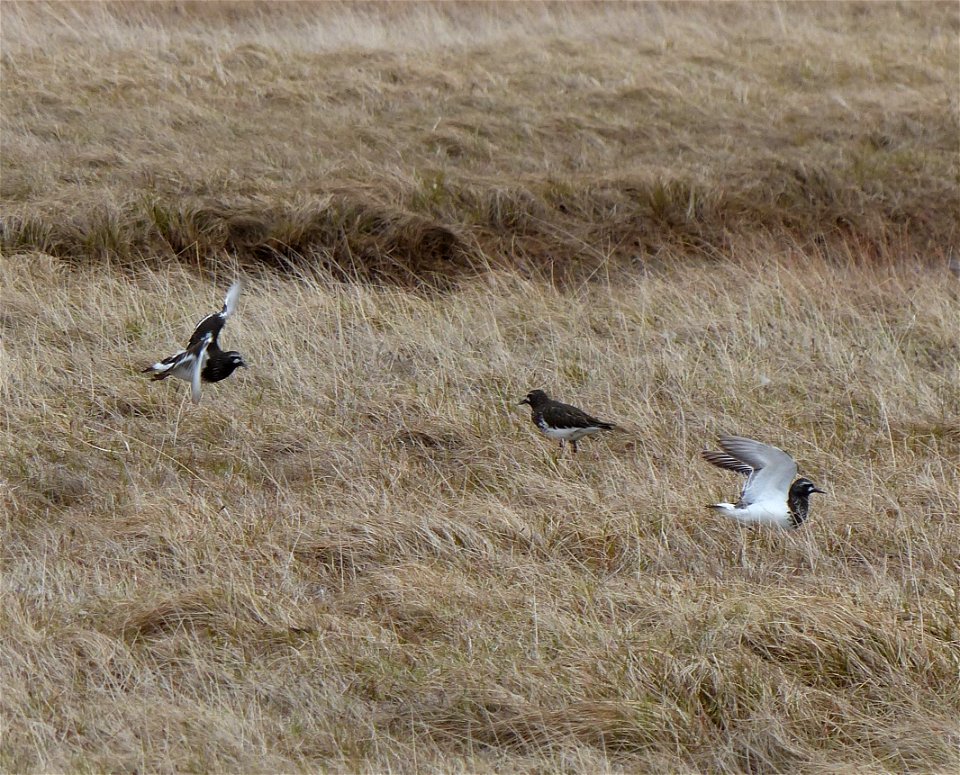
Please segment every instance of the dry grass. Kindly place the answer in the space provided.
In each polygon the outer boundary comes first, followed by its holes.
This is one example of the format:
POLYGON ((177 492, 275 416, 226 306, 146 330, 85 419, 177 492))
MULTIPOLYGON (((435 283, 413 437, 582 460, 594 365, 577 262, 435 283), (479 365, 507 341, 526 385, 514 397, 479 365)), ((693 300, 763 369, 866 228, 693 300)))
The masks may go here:
POLYGON ((960 343, 960 286, 945 268, 957 236, 957 7, 946 5, 81 5, 3 4, 3 256, 0 267, 1 770, 12 771, 953 771, 960 765, 960 343), (702 508, 738 484, 697 457, 719 431, 767 438, 796 454, 803 472, 829 491, 797 534, 741 531, 702 508), (180 342, 239 272, 247 288, 223 338, 252 364, 190 405, 183 384, 150 384, 136 369, 180 342), (539 385, 625 426, 558 462, 516 401, 539 385), (408 286, 440 280, 447 292, 428 295, 408 286))
POLYGON ((313 5, 176 6, 121 4, 105 7, 3 4, 4 244, 8 250, 35 249, 83 261, 98 257, 125 264, 179 259, 210 266, 227 251, 245 263, 320 265, 341 275, 408 281, 497 266, 544 268, 563 278, 651 259, 669 242, 709 255, 731 248, 731 235, 744 231, 789 232, 805 242, 850 242, 874 258, 892 253, 928 257, 960 238, 950 202, 957 204, 957 12, 951 3, 870 6, 763 4, 717 8, 686 5, 528 5, 494 4, 384 7, 313 5))

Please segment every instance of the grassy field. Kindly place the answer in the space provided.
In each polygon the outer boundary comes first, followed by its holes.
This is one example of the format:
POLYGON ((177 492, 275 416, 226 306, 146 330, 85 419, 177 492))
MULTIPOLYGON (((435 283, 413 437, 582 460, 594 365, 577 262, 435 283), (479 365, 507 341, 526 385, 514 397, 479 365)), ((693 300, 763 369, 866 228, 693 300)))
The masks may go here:
POLYGON ((955 4, 88 4, 2 3, 0 321, 0 771, 489 772, 955 772, 960 765, 960 284, 956 274, 960 197, 960 12, 955 4), (719 433, 742 433, 785 447, 820 488, 809 523, 794 533, 741 529, 703 507, 736 496, 738 480, 699 459, 719 433), (150 383, 138 370, 177 349, 238 276, 246 287, 221 341, 251 364, 191 405, 184 383, 150 383), (561 459, 516 403, 538 386, 622 426, 561 459))

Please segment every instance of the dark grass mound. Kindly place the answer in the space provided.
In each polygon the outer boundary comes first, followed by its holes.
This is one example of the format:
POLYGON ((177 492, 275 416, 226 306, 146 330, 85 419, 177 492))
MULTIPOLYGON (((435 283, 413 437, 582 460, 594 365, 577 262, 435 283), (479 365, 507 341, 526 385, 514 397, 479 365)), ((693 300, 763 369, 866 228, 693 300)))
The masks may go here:
POLYGON ((869 186, 852 181, 843 170, 808 169, 779 162, 741 174, 725 186, 652 176, 572 182, 553 180, 497 187, 437 178, 406 190, 381 192, 375 199, 357 186, 326 194, 228 198, 144 196, 119 204, 105 204, 68 215, 6 215, 2 222, 2 248, 8 251, 36 250, 77 263, 107 262, 119 268, 175 262, 202 268, 228 260, 255 269, 327 274, 336 278, 409 286, 445 287, 491 268, 515 268, 559 281, 578 281, 595 275, 601 267, 614 272, 655 258, 666 245, 695 256, 709 257, 728 252, 731 238, 778 232, 805 246, 852 246, 867 260, 893 256, 940 258, 944 246, 954 244, 960 234, 955 208, 943 206, 958 194, 935 176, 909 191, 897 188, 894 181, 874 180, 869 186))

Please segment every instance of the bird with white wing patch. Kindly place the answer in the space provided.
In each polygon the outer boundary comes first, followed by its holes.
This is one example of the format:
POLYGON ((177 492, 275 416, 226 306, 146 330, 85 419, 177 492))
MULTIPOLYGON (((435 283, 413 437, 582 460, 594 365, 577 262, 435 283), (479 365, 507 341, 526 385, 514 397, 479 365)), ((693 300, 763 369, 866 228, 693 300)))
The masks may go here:
POLYGON ((809 512, 809 498, 812 493, 825 493, 804 477, 794 480, 798 470, 795 460, 781 449, 748 438, 736 436, 722 436, 718 441, 723 451, 703 451, 702 456, 715 466, 748 475, 737 504, 722 502, 708 506, 743 523, 770 525, 788 529, 796 529, 807 519, 809 512))
POLYGON ((171 376, 190 382, 193 403, 199 403, 201 395, 201 381, 213 383, 227 378, 237 368, 247 365, 238 351, 221 351, 218 342, 218 337, 227 320, 235 311, 241 288, 240 282, 235 282, 227 292, 222 310, 207 316, 200 321, 191 336, 186 348, 144 369, 143 373, 149 373, 155 381, 171 376))

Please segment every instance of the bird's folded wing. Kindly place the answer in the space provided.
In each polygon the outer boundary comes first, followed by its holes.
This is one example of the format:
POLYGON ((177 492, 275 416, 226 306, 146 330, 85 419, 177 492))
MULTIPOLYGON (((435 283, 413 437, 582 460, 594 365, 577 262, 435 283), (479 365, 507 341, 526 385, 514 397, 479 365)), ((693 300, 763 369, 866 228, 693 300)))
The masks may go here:
POLYGON ((606 424, 574 406, 566 404, 559 404, 548 407, 544 412, 544 419, 552 426, 556 428, 581 428, 598 427, 606 424))

